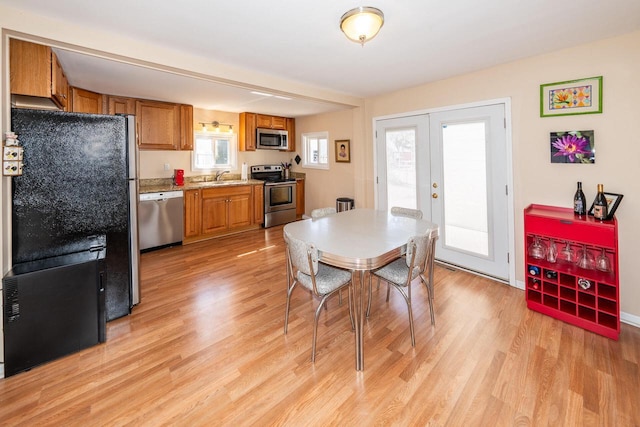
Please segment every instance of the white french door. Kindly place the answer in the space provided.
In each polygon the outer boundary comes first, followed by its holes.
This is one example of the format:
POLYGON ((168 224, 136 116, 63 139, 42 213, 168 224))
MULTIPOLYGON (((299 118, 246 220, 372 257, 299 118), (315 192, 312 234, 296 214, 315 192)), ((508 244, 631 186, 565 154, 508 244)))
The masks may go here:
POLYGON ((440 226, 440 237, 437 243, 436 256, 438 260, 504 280, 509 280, 508 254, 509 250, 506 139, 504 104, 481 106, 376 121, 377 208, 386 210, 395 205, 421 209, 427 218, 440 226))

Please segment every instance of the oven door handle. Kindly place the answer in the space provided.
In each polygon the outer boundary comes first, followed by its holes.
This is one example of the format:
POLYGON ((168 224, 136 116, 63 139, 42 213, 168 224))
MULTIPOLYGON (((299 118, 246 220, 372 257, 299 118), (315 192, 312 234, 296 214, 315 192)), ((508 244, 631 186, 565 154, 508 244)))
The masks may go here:
POLYGON ((287 186, 295 186, 296 184, 296 182, 295 181, 291 181, 289 182, 271 183, 265 183, 264 186, 267 187, 287 186))

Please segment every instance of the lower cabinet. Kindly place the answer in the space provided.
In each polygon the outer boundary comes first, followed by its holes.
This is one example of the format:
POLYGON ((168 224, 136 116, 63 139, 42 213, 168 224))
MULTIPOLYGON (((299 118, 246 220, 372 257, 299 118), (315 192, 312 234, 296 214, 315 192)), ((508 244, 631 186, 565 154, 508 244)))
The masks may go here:
POLYGON ((253 191, 262 192, 262 186, 242 185, 238 186, 225 186, 214 188, 204 188, 197 190, 185 190, 184 214, 184 242, 188 243, 259 227, 262 220, 256 216, 255 202, 258 197, 253 191))
POLYGON ((255 185, 253 190, 254 194, 254 224, 264 224, 264 190, 263 185, 255 185))
POLYGON ((184 191, 184 234, 185 240, 199 236, 201 233, 201 223, 202 211, 200 193, 200 189, 195 189, 193 190, 188 190, 184 191))
POLYGON ((305 212, 305 183, 304 179, 298 179, 296 182, 296 215, 297 219, 301 219, 305 212))

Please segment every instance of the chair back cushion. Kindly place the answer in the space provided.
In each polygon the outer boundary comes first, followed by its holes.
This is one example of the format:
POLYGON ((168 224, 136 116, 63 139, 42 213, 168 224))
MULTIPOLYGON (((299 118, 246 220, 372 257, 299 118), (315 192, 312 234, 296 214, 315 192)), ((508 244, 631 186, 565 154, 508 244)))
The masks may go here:
POLYGON ((407 267, 411 268, 411 262, 415 251, 415 256, 413 260, 414 271, 416 268, 419 272, 423 272, 428 254, 431 248, 431 241, 432 237, 430 232, 424 234, 411 237, 408 242, 407 247, 407 251, 405 260, 407 267))
POLYGON ((423 218, 423 214, 421 210, 401 207, 392 207, 390 211, 392 215, 409 217, 417 219, 421 219, 423 218))
POLYGON ((329 215, 337 213, 336 208, 332 207, 324 207, 326 208, 321 208, 313 209, 311 212, 311 217, 314 219, 320 218, 329 215))
POLYGON ((301 240, 297 239, 285 232, 285 241, 288 246, 289 254, 292 265, 295 268, 306 275, 317 274, 318 270, 318 252, 313 244, 308 244, 301 240), (311 268, 309 264, 309 255, 311 255, 311 268))

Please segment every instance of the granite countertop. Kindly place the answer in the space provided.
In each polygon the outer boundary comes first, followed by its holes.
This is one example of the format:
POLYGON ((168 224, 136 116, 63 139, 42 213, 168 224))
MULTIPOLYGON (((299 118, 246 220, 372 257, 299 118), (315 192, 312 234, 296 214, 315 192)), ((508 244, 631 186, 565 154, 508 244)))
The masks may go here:
POLYGON ((140 194, 157 192, 178 191, 194 189, 220 187, 229 186, 252 185, 261 185, 265 183, 259 180, 250 179, 246 180, 232 180, 210 181, 187 182, 182 186, 175 186, 170 179, 168 182, 143 182, 146 181, 159 181, 157 180, 141 180, 139 191, 140 194))

